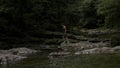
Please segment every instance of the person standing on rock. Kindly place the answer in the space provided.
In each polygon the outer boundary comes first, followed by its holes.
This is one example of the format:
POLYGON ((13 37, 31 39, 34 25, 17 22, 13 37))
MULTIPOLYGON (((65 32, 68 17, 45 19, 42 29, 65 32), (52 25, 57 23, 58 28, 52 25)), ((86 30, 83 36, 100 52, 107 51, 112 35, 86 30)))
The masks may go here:
POLYGON ((62 23, 63 30, 64 28, 63 40, 64 43, 69 43, 68 37, 67 34, 67 29, 65 25, 63 24, 62 23))

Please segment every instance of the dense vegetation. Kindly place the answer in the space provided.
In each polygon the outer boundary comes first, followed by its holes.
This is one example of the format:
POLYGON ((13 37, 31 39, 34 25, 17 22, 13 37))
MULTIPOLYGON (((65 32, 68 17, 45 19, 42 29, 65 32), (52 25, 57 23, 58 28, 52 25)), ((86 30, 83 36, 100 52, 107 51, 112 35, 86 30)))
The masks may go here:
MULTIPOLYGON (((49 37, 46 35, 46 31, 53 31, 62 32, 63 30, 61 26, 63 24, 67 26, 70 32, 74 27, 77 28, 89 28, 87 29, 99 28, 103 27, 108 28, 117 28, 117 30, 120 26, 120 18, 119 20, 120 14, 120 1, 118 0, 0 0, 0 40, 1 42, 14 43, 22 43, 34 41, 35 42, 42 42, 44 41, 40 39, 47 38, 49 38, 51 35, 49 37)), ((52 38, 54 38, 53 36, 52 38)))

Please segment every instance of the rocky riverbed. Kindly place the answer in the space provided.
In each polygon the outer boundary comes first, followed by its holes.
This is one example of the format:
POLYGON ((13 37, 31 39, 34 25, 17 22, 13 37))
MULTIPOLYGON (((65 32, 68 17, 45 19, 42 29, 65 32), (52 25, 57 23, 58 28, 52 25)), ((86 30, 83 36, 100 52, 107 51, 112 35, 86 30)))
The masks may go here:
POLYGON ((22 47, 24 48, 15 48, 7 50, 0 50, 0 64, 4 64, 13 63, 16 61, 17 61, 27 58, 27 55, 33 54, 37 52, 38 51, 26 48, 22 47))
POLYGON ((85 30, 83 29, 79 31, 82 32, 83 35, 74 35, 74 39, 76 39, 79 41, 75 43, 69 42, 71 43, 64 43, 64 42, 60 44, 59 48, 60 48, 63 50, 59 52, 53 52, 49 54, 49 57, 53 56, 51 57, 62 56, 75 55, 90 54, 101 54, 106 53, 104 54, 109 53, 120 53, 120 46, 118 45, 113 47, 112 45, 111 47, 111 39, 110 37, 120 33, 120 31, 118 30, 113 30, 109 29, 101 30, 96 29, 90 30, 85 30), (98 35, 93 37, 89 37, 89 35, 98 35), (101 36, 102 34, 104 37, 102 38, 96 37, 99 36, 101 36), (109 38, 103 35, 105 35, 109 34, 109 37, 109 38), (83 34, 87 33, 86 34, 86 35, 83 34))

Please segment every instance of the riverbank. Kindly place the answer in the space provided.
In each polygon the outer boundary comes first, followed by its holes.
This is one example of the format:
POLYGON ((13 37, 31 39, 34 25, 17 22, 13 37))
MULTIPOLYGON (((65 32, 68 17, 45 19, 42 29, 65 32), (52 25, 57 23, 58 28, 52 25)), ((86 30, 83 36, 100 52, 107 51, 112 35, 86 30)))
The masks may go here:
POLYGON ((17 62, 15 61, 19 61, 27 58, 29 54, 30 55, 38 52, 37 50, 30 49, 23 47, 21 48, 15 48, 7 50, 0 50, 0 64, 3 65, 11 64, 17 62))

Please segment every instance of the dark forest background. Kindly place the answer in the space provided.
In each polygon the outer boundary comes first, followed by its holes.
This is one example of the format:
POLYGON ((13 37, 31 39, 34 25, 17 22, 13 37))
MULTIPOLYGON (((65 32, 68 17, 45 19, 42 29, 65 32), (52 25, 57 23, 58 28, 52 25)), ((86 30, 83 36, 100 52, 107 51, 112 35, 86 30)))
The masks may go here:
MULTIPOLYGON (((60 35, 59 34, 59 33, 63 33, 63 29, 61 25, 63 24, 67 26, 68 32, 71 32, 72 34, 72 31, 79 30, 83 28, 88 29, 104 28, 109 29, 119 29, 120 25, 120 0, 0 0, 0 44, 2 45, 1 49, 3 46, 4 45, 17 44, 36 43, 45 44, 46 39, 50 38, 50 39, 54 39, 58 37, 61 38, 63 37, 61 36, 56 36, 52 34, 49 33, 52 32, 60 32, 56 34, 60 35)), ((3 48, 8 48, 17 47, 19 46, 6 46, 3 48)), ((51 40, 53 41, 55 40, 51 40)), ((58 40, 57 42, 59 42, 58 40)))

